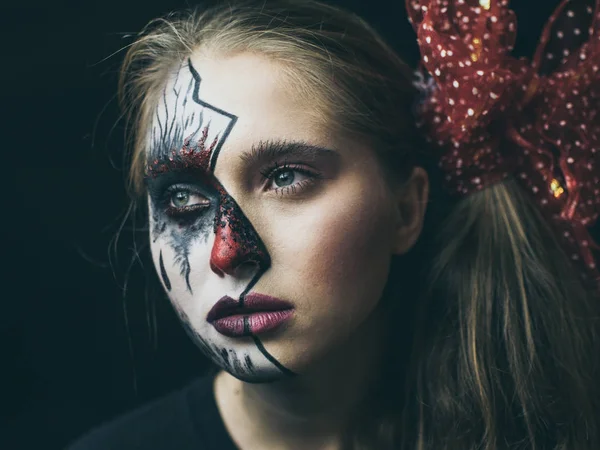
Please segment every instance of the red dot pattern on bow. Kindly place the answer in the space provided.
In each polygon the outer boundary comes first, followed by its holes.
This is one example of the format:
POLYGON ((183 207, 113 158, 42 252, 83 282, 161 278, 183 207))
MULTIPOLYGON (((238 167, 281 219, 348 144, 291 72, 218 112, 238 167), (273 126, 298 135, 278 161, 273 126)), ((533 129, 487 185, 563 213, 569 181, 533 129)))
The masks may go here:
POLYGON ((600 289, 600 275, 592 252, 600 249, 586 229, 597 221, 600 207, 600 0, 563 0, 545 26, 540 42, 532 60, 520 59, 511 56, 516 34, 516 18, 506 0, 406 0, 409 18, 418 35, 422 65, 431 76, 424 101, 419 105, 419 118, 430 140, 437 143, 443 151, 440 161, 448 188, 460 195, 467 195, 513 175, 532 193, 543 211, 554 225, 570 257, 582 266, 583 277, 600 289))

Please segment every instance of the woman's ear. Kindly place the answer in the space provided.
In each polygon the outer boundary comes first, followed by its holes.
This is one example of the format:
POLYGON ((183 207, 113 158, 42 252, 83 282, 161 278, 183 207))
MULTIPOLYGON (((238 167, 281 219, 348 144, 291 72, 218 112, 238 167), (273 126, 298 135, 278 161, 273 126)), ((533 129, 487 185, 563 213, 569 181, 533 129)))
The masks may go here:
POLYGON ((395 224, 392 253, 396 255, 400 255, 409 251, 417 241, 423 227, 423 223, 429 197, 429 178, 427 172, 421 167, 415 167, 409 179, 400 187, 395 191, 395 224))

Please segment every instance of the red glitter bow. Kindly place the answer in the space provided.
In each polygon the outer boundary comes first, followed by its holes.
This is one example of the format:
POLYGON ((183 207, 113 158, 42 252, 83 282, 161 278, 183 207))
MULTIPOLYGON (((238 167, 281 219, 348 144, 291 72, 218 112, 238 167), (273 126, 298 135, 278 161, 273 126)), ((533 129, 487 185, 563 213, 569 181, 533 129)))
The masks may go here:
POLYGON ((406 0, 410 20, 417 32, 422 64, 431 76, 418 112, 429 138, 443 148, 440 165, 446 175, 447 186, 459 195, 466 195, 513 175, 534 195, 542 210, 554 224, 567 251, 574 261, 583 265, 583 277, 600 289, 600 273, 595 263, 593 251, 600 249, 586 229, 598 219, 600 208, 600 0, 563 0, 546 25, 532 61, 510 56, 516 38, 516 19, 506 0, 406 0))

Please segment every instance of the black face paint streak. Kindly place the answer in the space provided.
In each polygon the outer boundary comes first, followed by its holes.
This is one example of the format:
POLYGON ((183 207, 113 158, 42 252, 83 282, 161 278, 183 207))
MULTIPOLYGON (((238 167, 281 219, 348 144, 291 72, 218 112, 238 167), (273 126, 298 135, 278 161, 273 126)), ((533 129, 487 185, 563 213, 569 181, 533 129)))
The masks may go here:
MULTIPOLYGON (((210 264, 214 271, 231 274, 233 269, 242 263, 252 263, 258 266, 258 271, 240 297, 240 303, 271 264, 270 257, 262 241, 241 209, 216 178, 213 172, 221 148, 236 122, 237 117, 199 99, 201 77, 188 59, 188 68, 193 78, 188 82, 180 82, 180 71, 176 76, 173 88, 169 91, 165 89, 162 99, 164 108, 161 115, 157 109, 149 150, 146 181, 151 201, 152 237, 154 242, 167 232, 167 244, 171 246, 175 254, 174 262, 179 266, 180 275, 184 278, 188 291, 192 293, 190 281, 191 268, 189 257, 192 245, 200 240, 207 242, 213 232, 215 237, 210 264), (171 188, 180 188, 189 186, 191 191, 208 199, 208 207, 181 215, 169 213, 171 188), (224 125, 209 143, 210 125, 215 123, 224 125), (174 107, 169 108, 168 96, 174 98, 174 107), (190 93, 193 101, 189 102, 190 93)), ((248 354, 239 357, 235 350, 222 347, 199 335, 191 325, 189 318, 179 307, 175 308, 188 335, 205 354, 219 365, 240 379, 250 382, 265 381, 264 375, 257 372, 256 365, 248 354)), ((295 375, 270 355, 256 336, 251 336, 257 348, 282 374, 295 375)), ((159 259, 161 275, 170 291, 171 282, 166 275, 161 254, 159 259)))
POLYGON ((271 355, 267 351, 264 346, 260 340, 257 336, 253 336, 253 339, 256 345, 263 355, 281 371, 281 372, 290 376, 295 376, 296 374, 284 366, 271 355))
POLYGON ((254 370, 254 366, 250 357, 248 356, 250 355, 246 355, 245 358, 245 363, 248 370, 252 371, 254 370))
POLYGON ((190 293, 193 293, 189 280, 189 275, 191 271, 191 268, 189 260, 189 245, 185 245, 190 241, 186 239, 186 240, 171 242, 171 245, 175 252, 175 263, 179 265, 180 269, 180 274, 185 280, 187 288, 190 293))
POLYGON ((229 354, 227 350, 223 348, 220 350, 221 356, 225 361, 229 362, 229 354))
POLYGON ((201 136, 202 132, 207 130, 210 121, 204 126, 198 126, 194 132, 186 136, 186 129, 195 122, 204 125, 204 108, 230 120, 221 137, 215 138, 214 146, 208 154, 212 154, 211 161, 203 168, 207 171, 212 171, 221 148, 237 120, 236 116, 203 101, 199 97, 201 78, 199 74, 193 66, 190 59, 187 66, 193 78, 186 86, 179 86, 178 83, 181 70, 178 71, 173 84, 172 92, 176 99, 173 113, 170 118, 167 98, 167 88, 163 92, 163 101, 166 123, 163 124, 157 109, 155 117, 158 126, 152 129, 149 159, 169 159, 178 151, 183 148, 186 143, 200 142, 204 143, 201 136), (195 104, 200 105, 203 109, 192 111, 186 114, 190 93, 195 104), (178 120, 183 115, 186 119, 182 122, 178 120))
MULTIPOLYGON (((243 320, 244 332, 245 335, 250 336, 251 334, 249 323, 249 319, 246 315, 243 320)), ((239 302, 243 305, 243 301, 239 302)))
POLYGON ((263 378, 258 376, 250 355, 245 354, 242 362, 234 350, 221 347, 201 337, 193 328, 190 323, 189 317, 179 308, 174 306, 186 333, 207 357, 229 372, 234 374, 240 379, 244 381, 254 383, 263 378))
POLYGON ((164 283, 168 291, 171 291, 171 284, 166 272, 163 261, 162 250, 160 252, 159 259, 160 273, 164 283))
POLYGON ((201 80, 201 78, 199 74, 193 66, 190 59, 188 59, 188 67, 195 81, 195 85, 193 95, 193 100, 197 103, 203 106, 232 119, 222 136, 220 141, 215 148, 211 158, 209 168, 210 172, 214 172, 214 167, 223 144, 229 135, 235 124, 237 117, 203 101, 199 97, 199 91, 201 80))
POLYGON ((162 219, 158 213, 157 207, 152 210, 152 223, 151 234, 152 242, 155 243, 160 236, 166 229, 167 222, 162 219))

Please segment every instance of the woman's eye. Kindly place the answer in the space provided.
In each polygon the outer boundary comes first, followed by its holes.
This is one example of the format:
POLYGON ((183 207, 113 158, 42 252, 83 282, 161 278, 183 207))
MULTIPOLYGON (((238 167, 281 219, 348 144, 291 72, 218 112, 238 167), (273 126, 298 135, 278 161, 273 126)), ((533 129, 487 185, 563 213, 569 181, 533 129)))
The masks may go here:
POLYGON ((205 197, 190 190, 181 188, 176 188, 171 190, 168 196, 168 204, 166 210, 167 214, 175 217, 193 215, 194 213, 198 213, 210 206, 210 201, 205 197))
POLYGON ((314 173, 307 169, 284 166, 273 170, 269 173, 265 174, 265 178, 268 180, 267 189, 282 195, 289 195, 298 193, 317 181, 320 177, 318 173, 314 173))
POLYGON ((285 187, 290 185, 294 183, 296 177, 295 176, 296 171, 290 169, 286 169, 281 171, 275 175, 273 180, 277 187, 285 187))
POLYGON ((176 207, 181 207, 188 206, 188 204, 190 200, 190 193, 186 191, 176 191, 171 197, 171 204, 176 207))
POLYGON ((188 190, 180 189, 175 191, 171 194, 170 201, 172 207, 181 208, 199 205, 199 206, 203 205, 207 206, 209 202, 207 199, 200 195, 192 192, 188 190))

